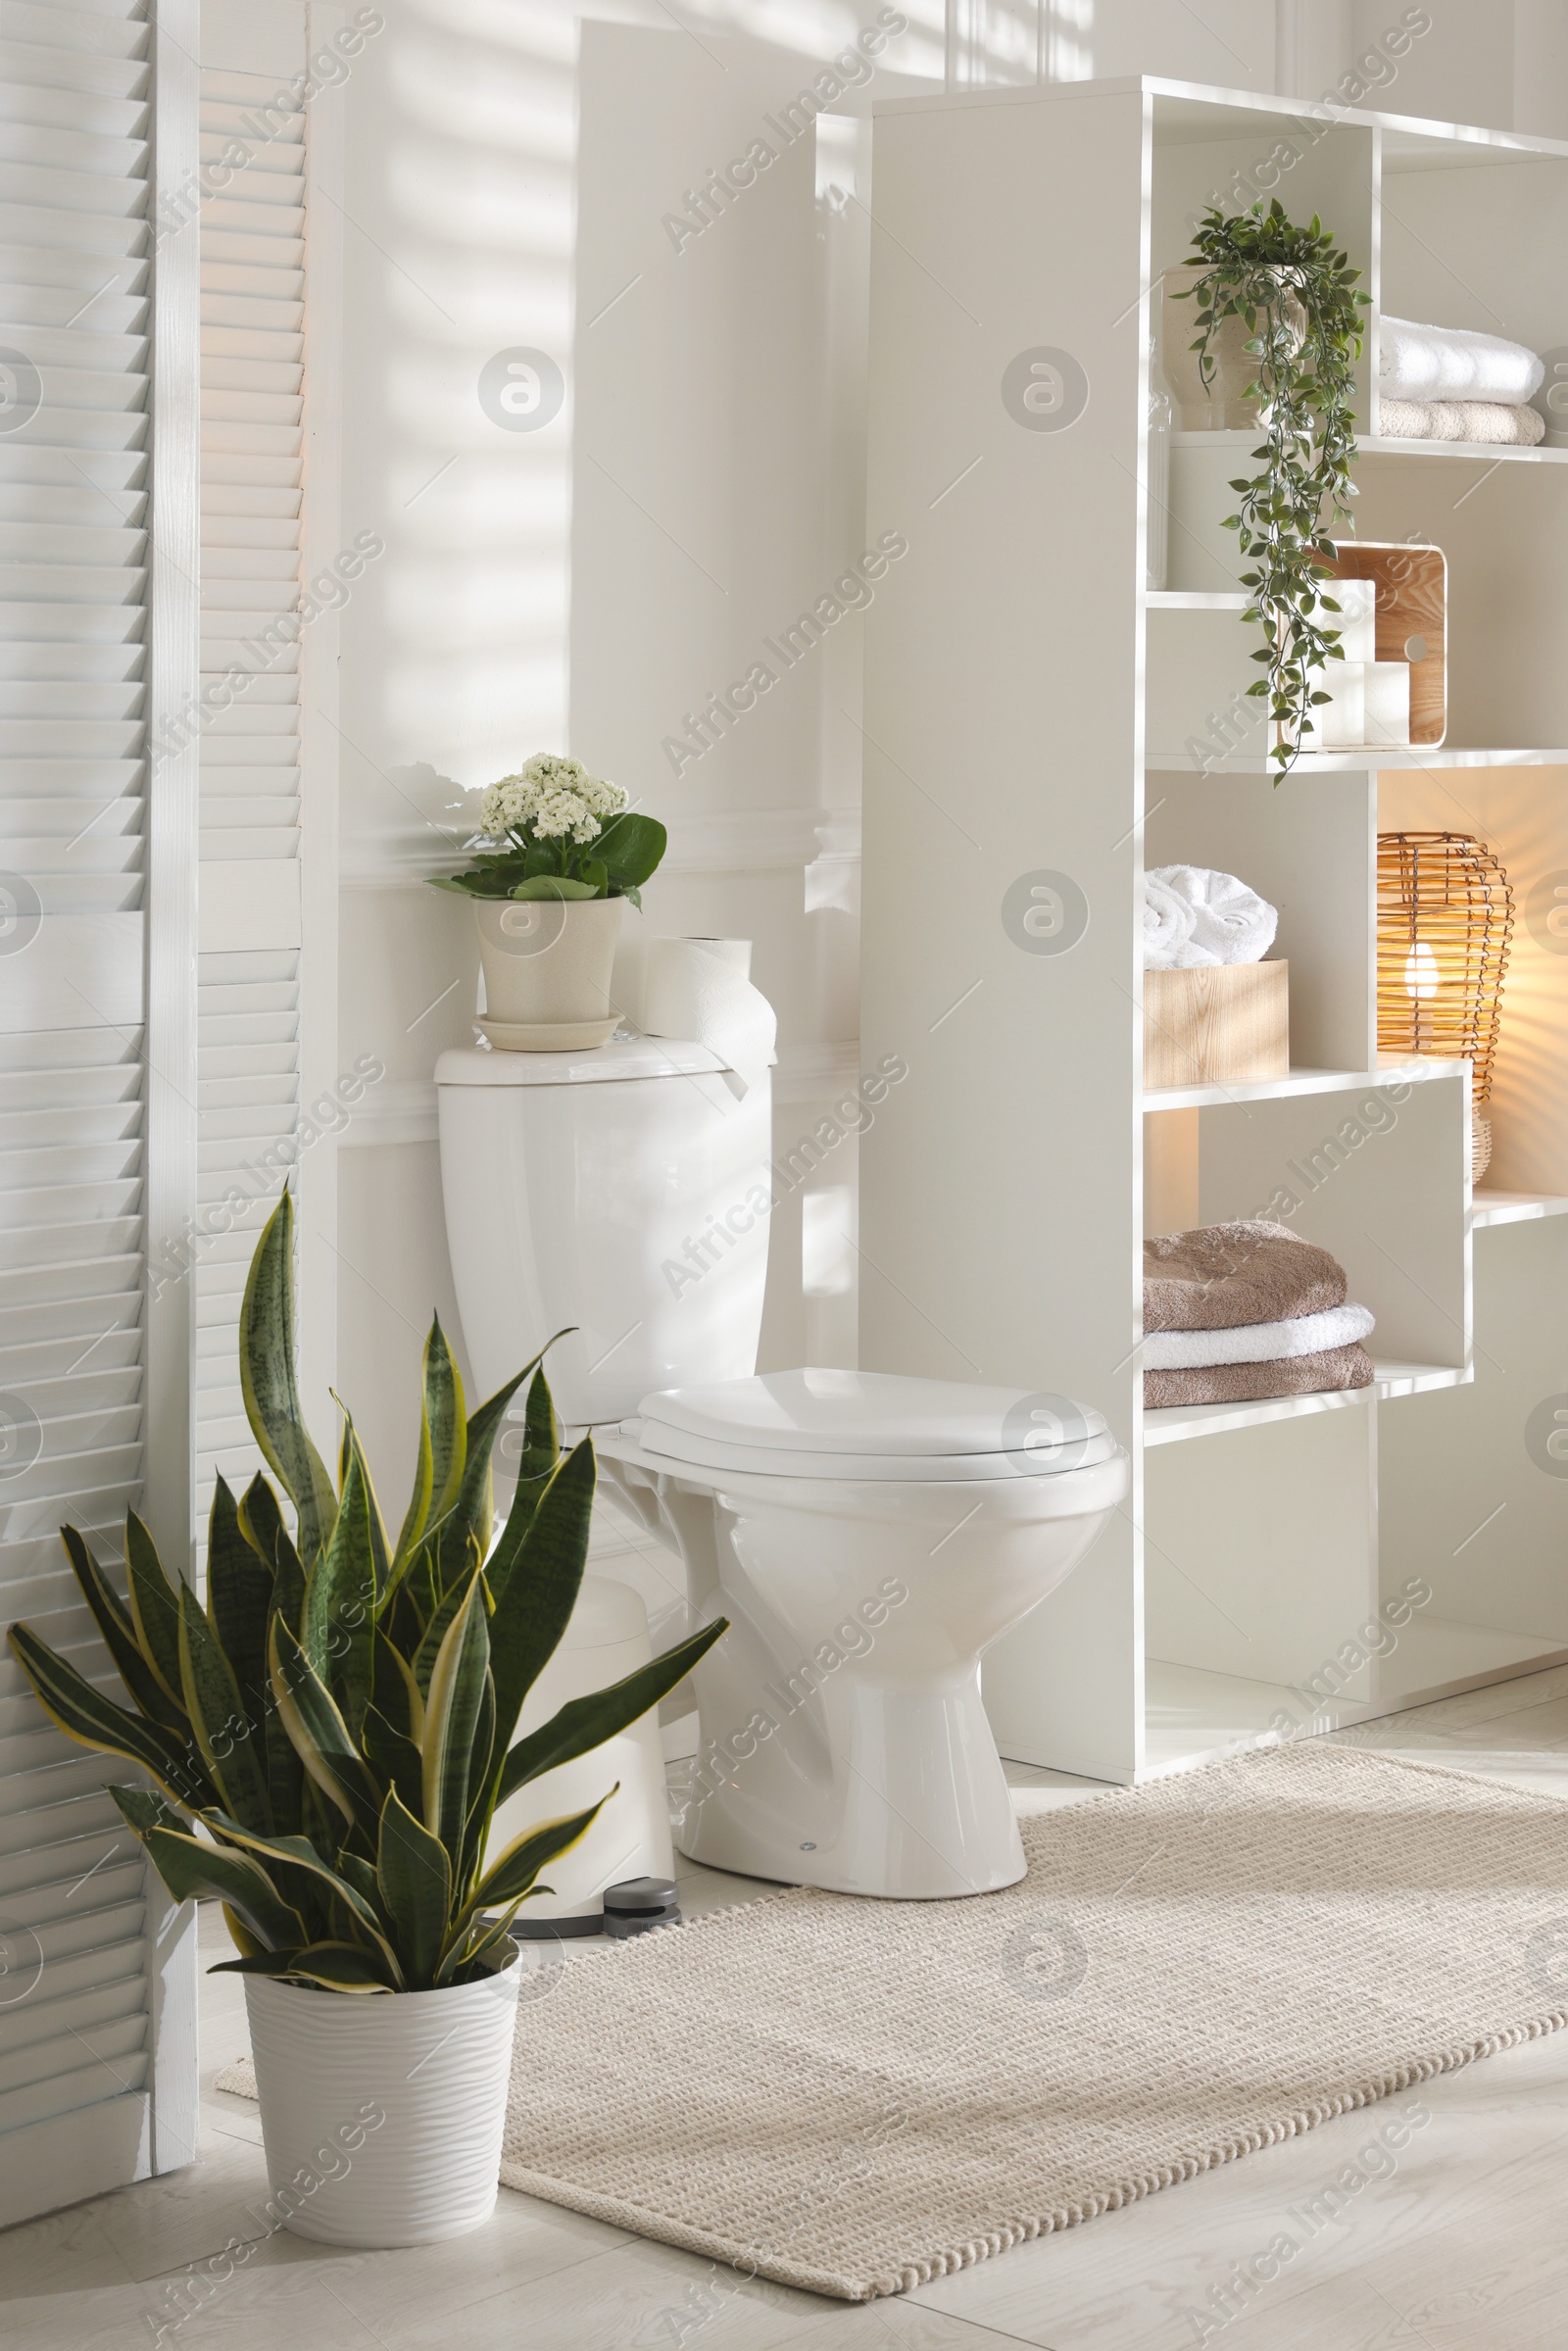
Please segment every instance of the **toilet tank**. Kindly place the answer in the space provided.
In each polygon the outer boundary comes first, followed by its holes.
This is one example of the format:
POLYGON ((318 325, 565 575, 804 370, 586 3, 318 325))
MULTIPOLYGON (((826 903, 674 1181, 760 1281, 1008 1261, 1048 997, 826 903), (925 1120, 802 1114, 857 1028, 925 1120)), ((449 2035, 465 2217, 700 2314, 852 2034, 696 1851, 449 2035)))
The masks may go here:
POLYGON ((549 1354, 547 1370, 559 1416, 568 1427, 628 1417, 651 1390, 747 1377, 754 1374, 764 1292, 771 1185, 771 1087, 765 1078, 743 1093, 710 1050, 650 1038, 616 1040, 594 1051, 548 1053, 449 1049, 436 1063, 443 1193, 450 1252, 463 1334, 479 1397, 495 1392, 564 1326, 576 1326, 549 1354))

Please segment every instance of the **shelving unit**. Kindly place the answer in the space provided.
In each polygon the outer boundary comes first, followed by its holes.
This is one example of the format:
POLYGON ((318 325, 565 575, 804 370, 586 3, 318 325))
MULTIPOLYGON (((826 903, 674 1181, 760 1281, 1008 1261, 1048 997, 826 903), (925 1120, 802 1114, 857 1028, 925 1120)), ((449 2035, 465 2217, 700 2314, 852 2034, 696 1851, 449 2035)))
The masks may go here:
POLYGON ((1370 416, 1380 310, 1505 334, 1544 351, 1568 343, 1568 146, 1362 114, 1311 122, 1286 103, 1143 78, 887 101, 876 114, 868 502, 872 528, 904 528, 911 550, 867 615, 862 1050, 908 1062, 861 1146, 862 1364, 1078 1396, 1102 1409, 1133 1461, 1131 1496, 1078 1573, 987 1658, 986 1697, 1004 1754, 1125 1784, 1290 1728, 1326 1728, 1568 1658, 1568 1490, 1531 1421, 1568 1395, 1568 954, 1524 912, 1531 890, 1568 867, 1568 451, 1360 440, 1356 535, 1435 544, 1447 556, 1447 737, 1441 749, 1313 753, 1276 789, 1266 758, 1233 535, 1219 528, 1255 434, 1172 437, 1168 587, 1145 590, 1149 290, 1180 259, 1207 193, 1287 146, 1279 195, 1295 219, 1322 214, 1374 297, 1357 405, 1370 416), (1143 1234, 1270 1212, 1335 1251, 1377 1322, 1368 1391, 1146 1412, 1139 1354, 1143 1234), (1497 850, 1521 900, 1494 1092, 1491 1183, 1470 1197, 1468 1066, 1378 1064, 1374 868, 1380 828, 1471 830, 1497 850), (1143 1093, 1141 930, 1143 867, 1179 860, 1237 871, 1281 909, 1276 953, 1291 960, 1291 1075, 1259 1084, 1143 1093), (1021 930, 1018 893, 1070 881, 1071 937, 1021 930), (1007 390, 1032 359, 1057 368, 1067 400, 1033 417, 1007 390), (962 804, 967 849, 938 811, 962 804))

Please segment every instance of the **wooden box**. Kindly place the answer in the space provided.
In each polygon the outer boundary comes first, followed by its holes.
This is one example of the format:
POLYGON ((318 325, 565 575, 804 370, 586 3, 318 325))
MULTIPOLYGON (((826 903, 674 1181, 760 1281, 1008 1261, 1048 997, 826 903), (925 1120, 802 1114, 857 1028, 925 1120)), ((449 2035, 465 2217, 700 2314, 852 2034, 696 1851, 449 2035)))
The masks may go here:
POLYGON ((1144 1082, 1146 1091, 1267 1079, 1289 1074, 1288 961, 1268 961, 1182 970, 1147 970, 1144 975, 1144 1082))
POLYGON ((1446 729, 1446 559, 1440 548, 1411 543, 1381 544, 1343 540, 1335 542, 1337 576, 1372 580, 1376 588, 1376 661, 1410 663, 1410 745, 1433 748, 1443 745, 1446 729))

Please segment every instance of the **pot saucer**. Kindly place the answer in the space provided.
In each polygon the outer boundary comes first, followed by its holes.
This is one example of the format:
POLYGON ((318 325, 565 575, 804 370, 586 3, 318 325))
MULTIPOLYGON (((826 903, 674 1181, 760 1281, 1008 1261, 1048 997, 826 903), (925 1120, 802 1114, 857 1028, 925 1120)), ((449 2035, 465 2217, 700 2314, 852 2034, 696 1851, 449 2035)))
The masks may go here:
POLYGON ((514 1023, 477 1016, 477 1026, 494 1049, 512 1052, 540 1052, 592 1050, 608 1043, 619 1025, 619 1013, 604 1019, 564 1023, 514 1023))

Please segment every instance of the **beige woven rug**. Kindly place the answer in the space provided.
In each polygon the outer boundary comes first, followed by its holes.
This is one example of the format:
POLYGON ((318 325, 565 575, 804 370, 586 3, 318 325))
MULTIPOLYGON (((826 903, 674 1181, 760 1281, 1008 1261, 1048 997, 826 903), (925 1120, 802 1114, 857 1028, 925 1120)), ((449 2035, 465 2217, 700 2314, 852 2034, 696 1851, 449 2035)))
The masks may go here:
MULTIPOLYGON (((1568 1910, 1568 1804, 1471 1778, 1310 1741, 1252 1753, 1133 1790, 1109 1792, 1022 1824, 1030 1875, 1004 1894, 952 1902, 895 1904, 794 1889, 566 1963, 520 2010, 502 2176, 505 2184, 768 2278, 853 2300, 894 2293, 1098 2214, 1568 2020, 1549 1963, 1568 1910)), ((255 2095, 246 2065, 220 2080, 255 2095)))

